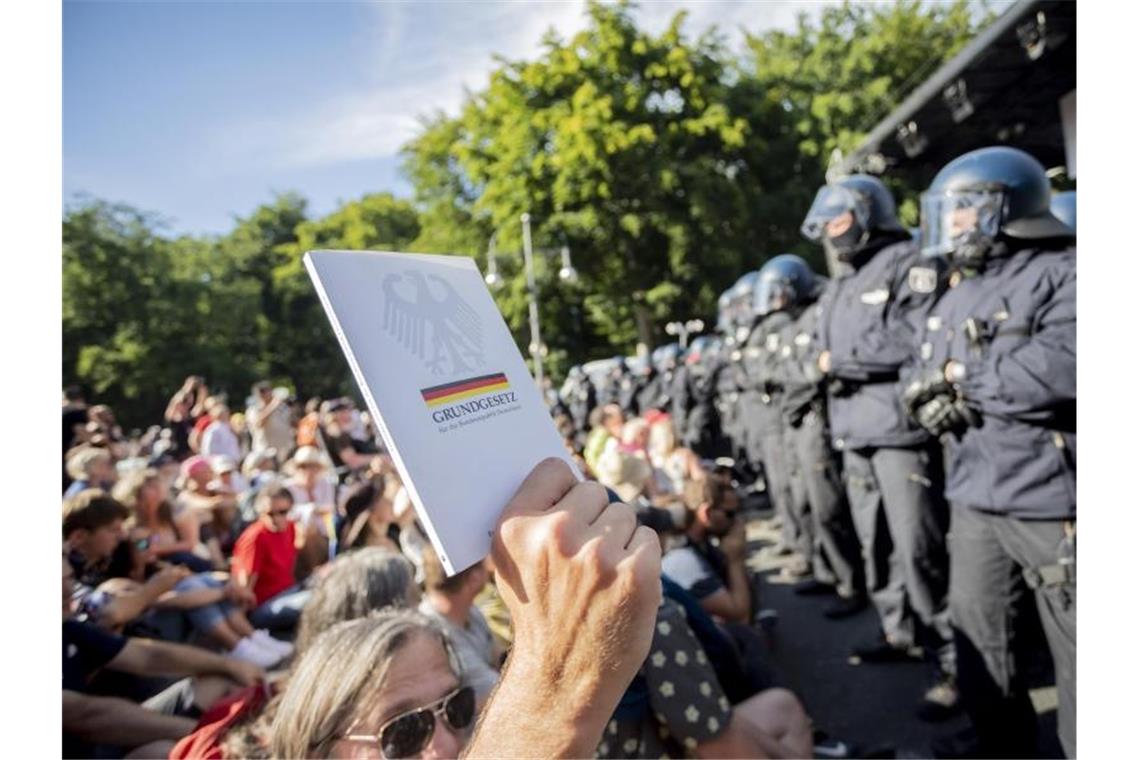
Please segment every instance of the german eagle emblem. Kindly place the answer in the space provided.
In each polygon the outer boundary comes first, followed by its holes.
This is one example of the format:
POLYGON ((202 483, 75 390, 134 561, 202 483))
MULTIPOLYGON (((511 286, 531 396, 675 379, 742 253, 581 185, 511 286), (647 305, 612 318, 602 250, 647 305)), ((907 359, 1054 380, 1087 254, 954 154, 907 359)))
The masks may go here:
POLYGON ((483 365, 482 333, 478 315, 458 294, 450 283, 436 275, 425 275, 410 269, 402 274, 388 274, 382 283, 385 300, 383 329, 423 363, 434 375, 462 373, 483 365))

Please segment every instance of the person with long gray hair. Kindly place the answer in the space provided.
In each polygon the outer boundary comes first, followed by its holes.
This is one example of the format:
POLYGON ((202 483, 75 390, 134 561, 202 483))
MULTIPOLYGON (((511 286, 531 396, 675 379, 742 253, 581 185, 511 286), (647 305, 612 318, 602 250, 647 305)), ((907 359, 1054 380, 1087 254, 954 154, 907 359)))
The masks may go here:
POLYGON ((459 662, 444 632, 422 614, 409 610, 386 610, 368 617, 335 625, 314 640, 296 666, 272 725, 271 752, 277 758, 377 757, 457 757, 465 744, 475 711, 474 691, 461 682, 459 662))
MULTIPOLYGON (((384 608, 414 607, 420 599, 419 589, 414 580, 414 571, 408 560, 392 550, 376 547, 357 550, 339 557, 330 564, 323 578, 319 581, 301 615, 295 647, 294 664, 298 662, 313 641, 328 629, 339 623, 360 618, 384 608)), ((271 685, 269 695, 257 688, 238 697, 244 704, 235 711, 221 711, 219 721, 200 724, 195 733, 180 742, 171 757, 200 757, 219 747, 223 758, 269 758, 269 740, 272 724, 292 674, 288 674, 271 685)))

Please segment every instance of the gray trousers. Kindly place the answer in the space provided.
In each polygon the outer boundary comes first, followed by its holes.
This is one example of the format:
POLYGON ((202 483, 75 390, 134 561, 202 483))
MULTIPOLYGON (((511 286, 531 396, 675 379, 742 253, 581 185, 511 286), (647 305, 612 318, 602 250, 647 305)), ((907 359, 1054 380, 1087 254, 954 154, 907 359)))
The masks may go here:
POLYGON ((785 428, 793 480, 793 511, 803 510, 801 521, 809 530, 814 574, 818 580, 834 583, 839 593, 846 597, 863 591, 864 581, 859 546, 843 484, 841 468, 831 447, 826 429, 819 414, 809 410, 798 427, 785 428))
POLYGON ((806 559, 811 560, 811 537, 809 531, 801 521, 802 513, 793 509, 794 499, 789 469, 789 459, 785 444, 785 438, 780 427, 774 427, 757 432, 759 445, 763 453, 764 475, 768 490, 768 495, 774 509, 781 519, 781 535, 783 543, 801 552, 806 559))
POLYGON ((948 509, 942 494, 941 459, 928 448, 881 448, 844 451, 844 467, 852 516, 862 549, 868 593, 880 616, 884 633, 898 645, 920 644, 937 657, 944 672, 953 673, 954 653, 947 600, 949 565, 946 543, 948 509))
POLYGON ((1029 521, 988 513, 955 504, 952 510, 950 607, 954 626, 960 693, 979 737, 981 757, 1036 757, 1036 718, 1019 665, 1025 654, 1019 615, 1032 592, 1054 664, 1058 695, 1058 736, 1068 758, 1076 755, 1076 568, 1075 541, 1067 541, 1064 522, 1055 520, 1029 521), (1072 574, 1058 572, 1067 565, 1072 574))

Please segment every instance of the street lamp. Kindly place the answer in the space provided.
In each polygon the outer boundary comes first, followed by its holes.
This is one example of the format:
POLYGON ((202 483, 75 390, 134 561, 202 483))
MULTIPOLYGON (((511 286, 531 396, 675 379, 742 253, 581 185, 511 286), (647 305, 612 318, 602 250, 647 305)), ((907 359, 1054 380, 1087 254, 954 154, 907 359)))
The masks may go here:
POLYGON ((689 334, 702 332, 705 326, 703 321, 699 319, 692 319, 685 322, 678 321, 667 323, 665 327, 665 332, 671 336, 678 336, 681 349, 687 348, 689 334))
MULTIPOLYGON (((529 213, 523 213, 520 217, 523 236, 523 256, 527 282, 529 319, 531 340, 528 348, 534 362, 536 382, 542 387, 544 379, 543 358, 549 354, 549 348, 542 344, 539 319, 538 294, 533 262, 533 255, 536 251, 532 244, 530 223, 531 219, 529 213)), ((488 270, 484 279, 490 288, 499 288, 503 283, 502 276, 498 273, 497 262, 496 236, 492 235, 488 245, 488 270)), ((558 252, 561 258, 561 267, 558 274, 560 280, 570 286, 579 281, 579 275, 571 261, 569 247, 563 244, 558 252)), ((537 249, 538 253, 546 255, 555 253, 549 249, 537 249)))

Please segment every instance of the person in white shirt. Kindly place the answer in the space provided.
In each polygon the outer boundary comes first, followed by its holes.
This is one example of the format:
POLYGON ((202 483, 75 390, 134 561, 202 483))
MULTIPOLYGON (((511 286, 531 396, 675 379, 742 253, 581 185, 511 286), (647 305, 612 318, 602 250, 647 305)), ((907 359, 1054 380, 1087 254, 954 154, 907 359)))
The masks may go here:
POLYGON ((274 390, 268 382, 262 381, 253 386, 253 402, 247 410, 247 418, 252 440, 252 451, 275 449, 280 463, 293 447, 294 433, 288 401, 288 389, 280 388, 274 390))
POLYGON ((230 425, 230 412, 227 406, 218 403, 211 410, 212 422, 207 426, 203 434, 200 453, 207 457, 225 456, 236 462, 242 460, 242 454, 239 440, 230 425))

